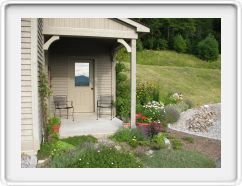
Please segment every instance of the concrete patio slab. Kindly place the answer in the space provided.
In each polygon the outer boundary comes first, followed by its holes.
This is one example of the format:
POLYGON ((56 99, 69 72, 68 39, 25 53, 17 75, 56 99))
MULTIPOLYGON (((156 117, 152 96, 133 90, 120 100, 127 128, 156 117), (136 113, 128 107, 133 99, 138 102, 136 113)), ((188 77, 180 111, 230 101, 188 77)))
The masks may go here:
POLYGON ((120 128, 122 127, 122 121, 117 118, 112 118, 114 119, 110 120, 110 117, 104 117, 100 118, 97 120, 95 114, 78 114, 78 117, 76 114, 75 119, 73 123, 72 119, 68 119, 62 118, 61 121, 60 134, 60 138, 64 138, 73 136, 88 135, 92 135, 96 137, 102 137, 110 135, 114 133, 120 128))

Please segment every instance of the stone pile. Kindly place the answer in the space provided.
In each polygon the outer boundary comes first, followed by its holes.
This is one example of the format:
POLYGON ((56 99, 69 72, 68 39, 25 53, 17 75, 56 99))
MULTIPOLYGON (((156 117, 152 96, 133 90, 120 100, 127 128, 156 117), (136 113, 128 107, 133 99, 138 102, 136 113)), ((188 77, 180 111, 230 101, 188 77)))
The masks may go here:
POLYGON ((209 127, 213 126, 217 118, 217 115, 215 110, 211 107, 208 106, 210 105, 203 105, 205 106, 201 106, 200 109, 198 109, 194 115, 186 121, 186 126, 187 126, 189 130, 191 130, 195 132, 208 132, 209 127))

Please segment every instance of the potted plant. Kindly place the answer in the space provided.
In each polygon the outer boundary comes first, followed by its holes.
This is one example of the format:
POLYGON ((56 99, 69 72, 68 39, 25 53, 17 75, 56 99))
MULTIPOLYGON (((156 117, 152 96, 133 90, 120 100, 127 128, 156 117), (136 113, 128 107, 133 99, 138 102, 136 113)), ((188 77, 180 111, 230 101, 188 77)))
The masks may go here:
POLYGON ((126 128, 131 128, 130 118, 127 116, 122 118, 123 122, 123 127, 126 128))
POLYGON ((51 117, 49 124, 52 132, 55 133, 59 133, 60 126, 61 122, 60 118, 54 117, 52 119, 51 117))

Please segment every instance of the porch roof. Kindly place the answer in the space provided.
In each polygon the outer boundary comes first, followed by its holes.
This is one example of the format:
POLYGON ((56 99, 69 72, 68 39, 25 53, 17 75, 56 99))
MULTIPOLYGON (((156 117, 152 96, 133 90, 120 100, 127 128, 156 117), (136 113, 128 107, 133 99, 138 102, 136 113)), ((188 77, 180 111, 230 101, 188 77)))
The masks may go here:
POLYGON ((138 33, 144 32, 148 32, 151 30, 145 26, 130 19, 124 18, 43 18, 43 35, 69 36, 73 36, 94 37, 115 38, 128 39, 138 39, 138 33))

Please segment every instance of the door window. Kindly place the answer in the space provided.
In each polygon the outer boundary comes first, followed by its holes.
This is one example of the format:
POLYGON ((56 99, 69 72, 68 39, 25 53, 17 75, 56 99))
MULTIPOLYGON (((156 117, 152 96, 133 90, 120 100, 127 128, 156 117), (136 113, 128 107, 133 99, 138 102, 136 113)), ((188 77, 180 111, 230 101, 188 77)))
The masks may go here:
POLYGON ((89 63, 85 63, 75 62, 75 86, 89 86, 90 80, 89 75, 89 71, 90 73, 89 68, 90 64, 89 63))

